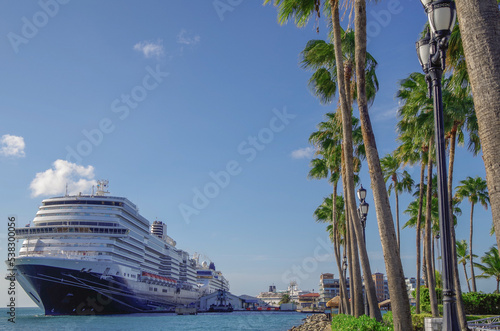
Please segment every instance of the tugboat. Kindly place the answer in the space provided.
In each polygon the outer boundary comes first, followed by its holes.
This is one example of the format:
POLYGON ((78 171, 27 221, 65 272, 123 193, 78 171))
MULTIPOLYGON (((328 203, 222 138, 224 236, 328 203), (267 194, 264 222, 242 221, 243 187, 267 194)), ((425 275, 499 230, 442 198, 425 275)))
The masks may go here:
POLYGON ((231 303, 227 303, 227 298, 226 291, 219 289, 217 295, 217 299, 215 304, 210 305, 209 312, 233 312, 233 307, 231 303))

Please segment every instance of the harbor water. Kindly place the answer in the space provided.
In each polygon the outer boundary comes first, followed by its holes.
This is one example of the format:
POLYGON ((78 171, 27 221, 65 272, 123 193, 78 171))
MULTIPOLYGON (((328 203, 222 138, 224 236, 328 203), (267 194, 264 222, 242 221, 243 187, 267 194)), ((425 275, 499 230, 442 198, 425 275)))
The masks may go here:
POLYGON ((0 330, 91 330, 95 331, 102 330, 131 330, 152 331, 156 330, 191 331, 197 330, 210 331, 231 331, 240 330, 285 331, 300 324, 307 314, 292 312, 243 312, 221 313, 201 313, 197 315, 155 314, 141 314, 94 316, 45 316, 39 308, 16 308, 16 314, 15 323, 8 322, 8 309, 0 308, 0 330))

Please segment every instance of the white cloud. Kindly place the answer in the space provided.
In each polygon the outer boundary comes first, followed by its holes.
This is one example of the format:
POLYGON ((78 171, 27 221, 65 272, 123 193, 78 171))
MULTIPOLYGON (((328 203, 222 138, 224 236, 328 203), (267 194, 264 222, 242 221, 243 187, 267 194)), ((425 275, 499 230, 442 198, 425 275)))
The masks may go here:
POLYGON ((156 43, 151 41, 142 41, 134 45, 133 49, 142 53, 146 58, 150 58, 154 57, 158 59, 164 55, 164 51, 163 42, 162 40, 158 40, 156 43))
POLYGON ((397 117, 398 111, 398 107, 390 109, 381 112, 377 112, 376 117, 377 120, 383 120, 381 121, 387 120, 394 119, 397 117))
POLYGON ((178 35, 177 38, 177 43, 188 45, 194 45, 200 42, 201 39, 199 35, 192 36, 188 36, 188 32, 184 29, 182 29, 178 35))
POLYGON ((19 136, 15 136, 6 134, 0 138, 0 155, 11 157, 24 157, 25 155, 24 149, 25 145, 24 138, 19 136))
POLYGON ((310 158, 314 155, 315 151, 315 148, 313 147, 305 147, 307 148, 303 148, 292 151, 291 156, 295 159, 310 158))
POLYGON ((53 167, 43 172, 37 173, 30 185, 31 193, 32 197, 43 196, 48 196, 65 194, 66 190, 66 185, 68 185, 68 194, 73 195, 82 192, 89 193, 93 185, 97 185, 94 179, 94 167, 90 165, 86 167, 75 164, 64 160, 58 159, 53 163, 53 167))

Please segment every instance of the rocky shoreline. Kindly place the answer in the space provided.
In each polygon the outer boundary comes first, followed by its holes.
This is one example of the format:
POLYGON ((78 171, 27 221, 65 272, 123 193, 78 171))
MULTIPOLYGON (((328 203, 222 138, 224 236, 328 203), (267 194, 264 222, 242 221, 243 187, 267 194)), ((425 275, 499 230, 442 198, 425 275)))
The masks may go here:
POLYGON ((289 331, 331 331, 331 323, 326 314, 313 314, 303 319, 304 322, 299 326, 292 327, 289 331))

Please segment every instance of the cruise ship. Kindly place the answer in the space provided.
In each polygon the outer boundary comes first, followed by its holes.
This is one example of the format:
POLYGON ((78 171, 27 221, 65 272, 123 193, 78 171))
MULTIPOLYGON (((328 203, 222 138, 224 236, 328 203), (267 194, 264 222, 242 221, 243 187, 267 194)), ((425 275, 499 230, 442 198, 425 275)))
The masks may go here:
POLYGON ((31 226, 16 229, 16 238, 25 240, 15 261, 15 270, 16 279, 33 301, 49 315, 76 315, 133 313, 169 311, 180 305, 194 305, 202 294, 210 293, 218 289, 229 290, 229 284, 220 271, 216 271, 213 263, 199 262, 196 256, 192 257, 185 251, 178 248, 175 241, 167 235, 166 223, 158 221, 151 223, 139 213, 137 206, 124 197, 107 196, 108 181, 98 181, 96 194, 56 197, 43 200, 31 226))

